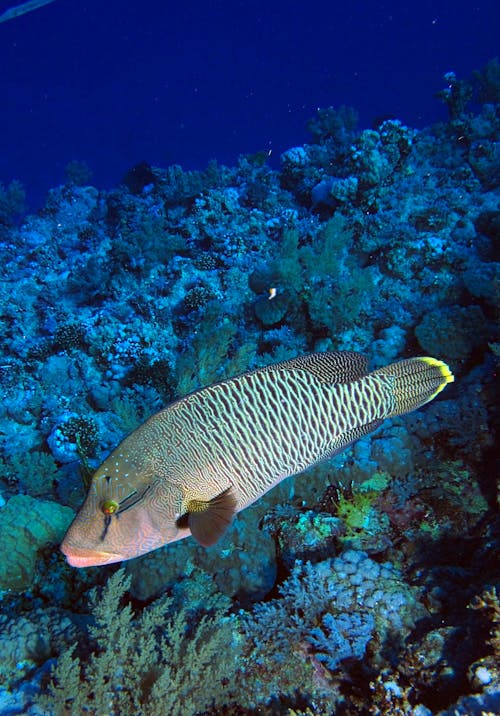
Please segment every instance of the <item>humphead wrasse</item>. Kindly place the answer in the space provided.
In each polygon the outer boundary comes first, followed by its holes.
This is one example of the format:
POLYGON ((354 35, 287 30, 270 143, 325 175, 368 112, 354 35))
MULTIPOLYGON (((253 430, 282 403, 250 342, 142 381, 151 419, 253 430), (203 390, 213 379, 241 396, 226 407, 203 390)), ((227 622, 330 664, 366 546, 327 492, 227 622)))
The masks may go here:
POLYGON ((196 391, 173 403, 150 418, 121 442, 94 474, 86 500, 65 535, 61 548, 70 564, 77 567, 107 564, 133 558, 190 535, 203 546, 213 545, 228 528, 235 514, 253 503, 282 480, 338 453, 359 438, 372 432, 387 418, 409 412, 432 400, 454 378, 446 363, 430 357, 409 358, 369 373, 366 357, 352 352, 325 352, 301 356, 241 375, 196 391))

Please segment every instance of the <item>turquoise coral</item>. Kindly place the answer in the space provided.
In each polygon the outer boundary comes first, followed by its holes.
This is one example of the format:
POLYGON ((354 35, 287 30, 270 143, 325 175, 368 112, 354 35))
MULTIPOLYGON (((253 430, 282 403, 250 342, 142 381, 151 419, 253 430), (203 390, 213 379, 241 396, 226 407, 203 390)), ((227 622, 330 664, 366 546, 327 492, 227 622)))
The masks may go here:
POLYGON ((0 543, 2 547, 2 560, 0 560, 0 589, 19 591, 29 588, 33 581, 36 566, 37 552, 42 548, 52 544, 56 547, 74 516, 72 509, 50 501, 36 499, 27 495, 14 495, 0 511, 0 543))

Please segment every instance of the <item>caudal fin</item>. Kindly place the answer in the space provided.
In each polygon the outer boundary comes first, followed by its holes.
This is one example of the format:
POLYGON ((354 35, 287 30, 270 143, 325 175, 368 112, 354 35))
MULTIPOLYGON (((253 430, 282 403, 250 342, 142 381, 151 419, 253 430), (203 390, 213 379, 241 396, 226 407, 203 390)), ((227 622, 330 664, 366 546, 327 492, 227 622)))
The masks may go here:
POLYGON ((377 369, 372 373, 387 376, 394 378, 394 394, 395 402, 394 409, 387 417, 408 413, 420 407, 435 398, 447 384, 454 381, 454 377, 446 363, 431 357, 417 357, 408 359, 377 369))

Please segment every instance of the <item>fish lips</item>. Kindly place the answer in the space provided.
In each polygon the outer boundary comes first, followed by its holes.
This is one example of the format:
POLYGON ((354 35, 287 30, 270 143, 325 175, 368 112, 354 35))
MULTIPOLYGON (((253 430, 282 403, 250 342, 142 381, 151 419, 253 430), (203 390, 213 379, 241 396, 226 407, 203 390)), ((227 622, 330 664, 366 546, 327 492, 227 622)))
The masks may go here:
POLYGON ((108 552, 85 549, 74 548, 63 541, 60 549, 65 556, 69 565, 74 567, 81 568, 104 565, 123 561, 123 556, 118 554, 108 552))

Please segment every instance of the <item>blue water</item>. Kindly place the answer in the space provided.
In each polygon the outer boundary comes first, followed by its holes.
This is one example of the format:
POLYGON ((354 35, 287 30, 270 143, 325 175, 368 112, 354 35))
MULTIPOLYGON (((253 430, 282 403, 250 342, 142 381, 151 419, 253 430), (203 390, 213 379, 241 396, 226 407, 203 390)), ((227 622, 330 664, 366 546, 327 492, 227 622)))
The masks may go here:
MULTIPOLYGON (((106 0, 57 0, 53 3, 0 26, 1 107, 0 180, 4 183, 15 177, 23 180, 33 204, 40 204, 48 188, 64 180, 64 168, 70 160, 85 160, 92 168, 96 186, 109 187, 117 183, 128 168, 142 160, 161 165, 177 163, 186 168, 203 168, 210 159, 232 164, 239 154, 269 149, 276 157, 287 147, 303 143, 307 137, 304 125, 317 107, 351 105, 361 113, 361 126, 370 126, 374 118, 389 115, 420 128, 447 116, 434 95, 443 86, 442 75, 450 69, 465 77, 499 53, 500 4, 494 0, 479 1, 423 0, 417 3, 358 1, 344 3, 321 0, 311 3, 260 0, 175 2, 106 0)), ((1 0, 0 12, 14 5, 16 0, 1 0)))

